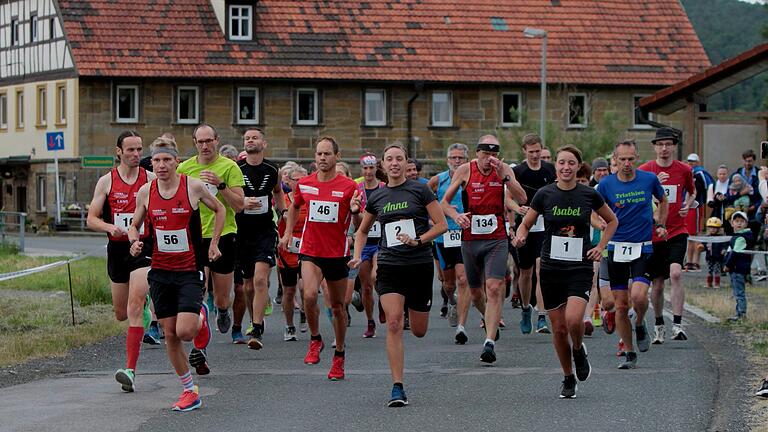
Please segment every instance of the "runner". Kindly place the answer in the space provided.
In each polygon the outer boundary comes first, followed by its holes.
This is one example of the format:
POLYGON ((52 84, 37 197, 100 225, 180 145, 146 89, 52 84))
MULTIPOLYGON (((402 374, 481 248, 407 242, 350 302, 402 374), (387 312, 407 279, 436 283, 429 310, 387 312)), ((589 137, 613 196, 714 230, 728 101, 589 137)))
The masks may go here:
POLYGON ((623 343, 624 358, 619 366, 620 369, 636 368, 637 355, 634 351, 631 323, 629 316, 630 299, 636 315, 635 336, 639 351, 644 352, 650 348, 649 337, 644 317, 648 306, 648 288, 650 284, 649 266, 651 254, 655 252, 651 241, 654 234, 664 238, 666 234, 664 223, 667 219, 668 203, 665 192, 656 176, 634 168, 638 155, 636 143, 630 140, 618 143, 615 147, 614 156, 619 166, 619 170, 617 174, 604 177, 598 185, 597 190, 614 211, 618 219, 618 227, 612 240, 608 245, 608 272, 616 306, 616 327, 623 343), (658 199, 659 221, 654 226, 652 197, 658 199))
POLYGON ((589 299, 594 273, 593 262, 600 260, 602 253, 617 227, 617 219, 598 192, 588 186, 576 182, 576 175, 582 162, 581 153, 575 146, 564 146, 556 151, 557 182, 541 188, 532 199, 530 207, 517 230, 515 246, 523 246, 529 231, 540 215, 544 215, 545 237, 541 253, 541 279, 543 306, 548 312, 554 332, 553 343, 564 374, 560 398, 575 398, 577 389, 576 380, 586 381, 591 373, 586 347, 583 343, 584 327, 582 319, 589 299), (607 224, 600 241, 596 246, 591 247, 590 227, 592 212, 598 213, 607 224), (572 371, 575 363, 575 377, 572 371))
POLYGON ((339 146, 333 137, 322 137, 316 143, 315 159, 318 170, 299 181, 295 190, 293 203, 289 208, 286 223, 286 231, 280 241, 280 247, 287 250, 301 207, 306 207, 308 215, 305 224, 300 246, 301 277, 305 285, 304 294, 304 305, 311 335, 308 351, 304 359, 305 364, 318 364, 324 345, 319 329, 317 298, 321 280, 325 279, 333 314, 333 324, 336 340, 336 347, 328 377, 331 381, 344 379, 344 347, 347 323, 344 302, 348 274, 349 246, 346 234, 353 217, 359 220, 361 201, 355 181, 336 173, 336 162, 340 157, 339 146))
MULTIPOLYGON (((465 328, 469 310, 470 298, 477 306, 478 310, 484 310, 485 306, 484 294, 482 290, 470 290, 467 284, 466 275, 461 253, 461 227, 452 219, 448 218, 448 231, 434 240, 439 261, 439 266, 443 273, 442 289, 448 298, 448 308, 447 315, 450 327, 456 327, 455 338, 455 343, 464 345, 468 340, 465 328), (458 285, 458 303, 454 296, 458 285)), ((467 162, 468 156, 468 149, 466 145, 459 143, 455 143, 448 147, 447 158, 447 164, 449 169, 434 176, 429 180, 428 185, 435 193, 438 201, 442 200, 456 170, 463 164, 467 162)), ((462 190, 459 187, 450 204, 459 213, 463 213, 462 190)))
POLYGON ((379 247, 377 291, 386 316, 387 326, 387 352, 393 384, 388 407, 402 407, 409 403, 403 388, 404 366, 403 331, 403 308, 407 306, 412 335, 420 338, 426 335, 431 304, 434 269, 429 243, 447 230, 447 224, 442 211, 433 193, 428 187, 417 181, 406 179, 404 175, 407 158, 405 149, 398 144, 386 146, 383 155, 383 166, 388 176, 387 186, 376 190, 368 197, 363 218, 355 239, 355 255, 348 265, 353 268, 360 265, 371 229, 377 220, 381 224, 383 235, 379 237, 379 247), (403 279, 404 274, 408 276, 407 283, 403 279), (430 228, 430 218, 433 224, 430 228))
POLYGON ((665 328, 663 314, 664 298, 663 294, 665 278, 671 280, 671 301, 673 316, 672 340, 688 340, 682 324, 682 319, 684 300, 684 288, 682 284, 682 267, 686 253, 688 233, 686 225, 686 217, 696 196, 691 167, 674 159, 679 141, 677 134, 670 128, 659 128, 652 142, 656 155, 656 160, 644 163, 637 169, 654 173, 659 178, 668 200, 669 208, 666 223, 666 236, 653 235, 653 252, 648 267, 653 282, 652 299, 655 316, 655 329, 654 344, 662 344, 665 339, 665 328))
POLYGON ((506 266, 508 250, 508 238, 505 221, 504 187, 509 191, 513 199, 526 201, 525 191, 515 179, 515 174, 509 166, 496 158, 500 149, 498 139, 491 134, 480 137, 476 149, 477 158, 460 166, 456 171, 441 201, 442 210, 462 228, 462 257, 465 267, 468 284, 471 290, 481 290, 484 286, 487 299, 485 310, 480 312, 484 315, 486 338, 481 356, 482 362, 491 363, 496 361, 494 347, 499 335, 498 331, 505 286, 506 266), (461 186, 465 213, 460 213, 450 204, 461 186))
POLYGON ((242 267, 245 291, 252 299, 253 313, 251 317, 252 321, 253 331, 248 343, 249 348, 259 351, 263 346, 262 337, 264 329, 264 318, 267 302, 271 302, 268 291, 268 283, 271 269, 276 263, 276 255, 277 233, 272 211, 273 201, 278 214, 285 214, 285 200, 281 186, 278 166, 263 156, 268 144, 263 132, 256 128, 248 128, 243 135, 243 144, 248 157, 238 163, 245 183, 243 190, 245 195, 244 210, 236 215, 237 229, 237 250, 239 262, 242 267))
MULTIPOLYGON (((373 292, 377 263, 377 254, 382 233, 380 221, 374 221, 367 235, 367 241, 361 253, 361 262, 358 267, 361 286, 361 299, 367 321, 366 329, 363 335, 364 338, 373 338, 376 334, 376 326, 373 316, 374 299, 373 292)), ((367 201, 374 192, 386 184, 376 178, 378 162, 374 154, 366 153, 359 159, 364 180, 358 184, 358 190, 361 194, 361 202, 364 209, 367 201)))
POLYGON ((135 211, 128 235, 131 243, 131 255, 139 256, 145 246, 140 237, 139 231, 146 216, 154 232, 153 259, 148 276, 151 294, 158 317, 164 330, 168 356, 184 388, 179 400, 171 407, 175 411, 189 411, 199 408, 202 403, 187 364, 185 351, 182 341, 193 341, 194 348, 190 354, 191 363, 199 375, 210 373, 205 356, 205 349, 210 341, 211 335, 207 306, 203 305, 204 283, 203 265, 206 261, 214 262, 221 257, 218 242, 225 223, 225 209, 210 193, 201 181, 177 174, 178 154, 175 145, 154 147, 152 154, 152 162, 157 179, 141 187, 138 193, 135 211), (202 244, 201 220, 199 209, 200 201, 214 214, 213 231, 205 259, 202 244))
MULTIPOLYGON (((520 270, 519 280, 522 308, 520 325, 521 333, 526 334, 531 333, 532 329, 531 317, 533 313, 530 302, 531 296, 534 289, 533 277, 536 276, 535 291, 537 305, 541 304, 542 300, 539 279, 539 258, 544 239, 544 233, 543 218, 539 218, 531 229, 526 242, 516 253, 518 259, 516 263, 520 270)), ((541 138, 535 134, 528 134, 523 137, 522 146, 527 158, 513 169, 516 177, 525 191, 527 198, 519 203, 519 217, 516 222, 518 226, 521 219, 527 212, 529 208, 529 202, 540 188, 552 183, 556 180, 555 168, 551 163, 541 160, 542 147, 541 138)), ((549 333, 543 308, 538 306, 537 333, 549 333)))
MULTIPOLYGON (((244 206, 243 175, 236 163, 218 154, 219 135, 211 125, 201 124, 194 129, 193 138, 198 154, 178 165, 178 173, 202 180, 211 194, 217 197, 226 210, 226 221, 219 246, 223 256, 216 261, 206 264, 207 272, 213 283, 214 302, 217 309, 217 328, 222 333, 227 333, 232 322, 229 312, 231 292, 233 288, 236 231, 235 213, 242 211, 244 206)), ((206 249, 213 234, 214 213, 204 205, 200 211, 204 244, 206 249)))
MULTIPOLYGON (((126 369, 118 369, 115 374, 115 378, 121 385, 123 391, 134 392, 135 371, 145 330, 150 319, 147 296, 149 289, 146 278, 152 252, 149 243, 138 257, 131 257, 127 233, 136 205, 136 197, 141 186, 155 178, 154 174, 139 167, 142 149, 142 139, 136 131, 125 131, 118 136, 115 150, 120 164, 98 180, 88 212, 87 224, 89 229, 99 232, 106 232, 109 240, 107 246, 107 269, 111 284, 112 301, 115 316, 118 321, 128 320, 129 325, 126 340, 126 369)), ((145 240, 151 235, 149 228, 144 230, 145 224, 140 224, 140 237, 145 240)))

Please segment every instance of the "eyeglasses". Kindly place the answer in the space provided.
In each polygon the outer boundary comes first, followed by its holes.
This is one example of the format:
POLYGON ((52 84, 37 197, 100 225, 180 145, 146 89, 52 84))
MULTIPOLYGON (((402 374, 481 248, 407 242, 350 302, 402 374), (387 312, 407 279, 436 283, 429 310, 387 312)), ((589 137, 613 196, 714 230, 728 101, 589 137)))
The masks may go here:
POLYGON ((467 158, 463 156, 450 156, 452 157, 448 157, 448 159, 453 160, 463 160, 467 158))
POLYGON ((676 143, 661 143, 657 142, 653 145, 660 147, 673 147, 677 145, 676 143))
POLYGON ((216 140, 214 139, 207 139, 203 140, 196 140, 196 143, 201 145, 205 145, 213 143, 216 140))

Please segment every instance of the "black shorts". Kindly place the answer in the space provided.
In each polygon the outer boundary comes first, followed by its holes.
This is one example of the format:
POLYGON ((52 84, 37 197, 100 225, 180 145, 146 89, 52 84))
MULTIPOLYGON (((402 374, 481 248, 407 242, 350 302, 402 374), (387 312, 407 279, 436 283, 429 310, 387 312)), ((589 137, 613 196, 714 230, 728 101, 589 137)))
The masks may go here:
POLYGON ((307 256, 309 255, 299 254, 299 260, 311 262, 321 269, 323 277, 328 281, 333 282, 348 278, 349 272, 349 268, 347 265, 351 257, 328 258, 307 256))
POLYGON ((281 280, 282 286, 294 287, 296 286, 300 277, 300 270, 301 266, 300 265, 296 267, 279 267, 279 273, 281 280))
POLYGON ((235 285, 243 285, 244 283, 243 272, 238 263, 236 261, 233 276, 235 285))
POLYGON ((203 302, 204 286, 204 274, 199 271, 174 271, 154 269, 150 269, 148 276, 151 297, 153 301, 157 318, 161 319, 173 317, 180 313, 199 313, 203 302))
POLYGON ((589 302, 589 295, 592 287, 594 272, 593 268, 585 268, 574 269, 562 268, 556 270, 545 270, 543 267, 540 272, 540 277, 541 291, 544 303, 544 309, 548 311, 556 309, 565 304, 570 297, 577 297, 589 302))
POLYGON ((643 282, 650 285, 651 277, 648 266, 652 258, 652 254, 648 253, 642 253, 640 257, 630 262, 614 262, 614 250, 608 251, 608 257, 603 259, 607 264, 611 290, 627 290, 629 285, 629 281, 636 282, 643 282))
POLYGON ((688 234, 680 234, 665 241, 653 243, 654 250, 648 264, 648 271, 652 280, 659 277, 663 277, 665 279, 669 279, 670 275, 670 265, 674 263, 683 265, 687 249, 687 244, 688 234))
POLYGON ((521 247, 517 249, 517 261, 514 263, 521 269, 531 269, 535 264, 537 258, 540 258, 544 240, 546 236, 545 232, 536 232, 534 233, 529 233, 525 244, 521 247))
POLYGON ((130 246, 129 242, 109 241, 107 245, 107 264, 108 276, 113 283, 128 283, 130 279, 130 273, 137 269, 150 266, 153 247, 153 243, 151 237, 143 240, 143 246, 141 254, 137 257, 130 256, 130 246))
POLYGON ((463 264, 463 260, 460 246, 454 247, 446 248, 443 243, 439 243, 435 242, 434 245, 436 245, 439 263, 442 270, 450 270, 454 269, 457 264, 463 264))
POLYGON ((237 252, 237 259, 243 273, 243 278, 248 279, 253 278, 255 269, 255 263, 260 262, 267 263, 270 267, 274 267, 276 263, 277 245, 277 232, 271 229, 259 234, 250 233, 246 239, 243 235, 238 235, 236 243, 237 252))
POLYGON ((201 253, 206 257, 205 262, 206 262, 205 267, 208 267, 211 272, 222 274, 233 273, 235 265, 236 243, 236 236, 234 233, 230 233, 221 237, 218 244, 218 247, 221 253, 221 257, 217 260, 213 262, 207 261, 208 251, 212 239, 208 238, 204 238, 202 244, 202 249, 201 253))
POLYGON ((398 294, 405 297, 405 306, 410 309, 419 312, 430 312, 432 301, 432 289, 434 273, 434 266, 432 263, 403 265, 391 265, 379 263, 377 272, 376 289, 379 296, 386 294, 398 294))

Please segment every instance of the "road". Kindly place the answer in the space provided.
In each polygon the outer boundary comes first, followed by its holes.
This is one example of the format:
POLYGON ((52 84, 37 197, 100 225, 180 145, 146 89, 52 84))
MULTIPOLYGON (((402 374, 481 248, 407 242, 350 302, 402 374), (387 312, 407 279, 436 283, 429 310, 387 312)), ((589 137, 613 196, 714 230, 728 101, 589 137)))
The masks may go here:
MULTIPOLYGON (((25 236, 25 254, 32 256, 72 256, 87 253, 106 255, 106 250, 104 247, 107 243, 106 235, 101 236, 91 235, 42 236, 30 235, 25 236)), ((8 239, 14 243, 18 242, 18 238, 8 235, 8 239)))

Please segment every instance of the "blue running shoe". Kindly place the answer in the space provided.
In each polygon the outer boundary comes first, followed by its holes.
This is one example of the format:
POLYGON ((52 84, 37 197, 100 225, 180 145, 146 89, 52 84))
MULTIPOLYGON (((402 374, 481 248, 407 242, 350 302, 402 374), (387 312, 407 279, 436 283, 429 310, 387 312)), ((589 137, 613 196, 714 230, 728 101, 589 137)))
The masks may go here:
POLYGON ((551 332, 548 327, 547 324, 546 316, 544 315, 540 315, 538 316, 537 325, 537 333, 546 334, 550 334, 551 332))
POLYGON ((399 386, 394 385, 391 392, 391 397, 388 403, 388 407, 403 407, 408 405, 407 398, 403 388, 399 386))
POLYGON ((247 340, 241 331, 232 331, 232 340, 233 344, 246 344, 247 340))
POLYGON ((150 325, 148 330, 144 334, 143 339, 143 343, 150 345, 160 345, 160 336, 158 327, 155 325, 150 325))
POLYGON ((521 314, 520 327, 522 334, 530 334, 532 331, 532 325, 531 321, 532 313, 532 308, 530 305, 526 308, 521 308, 521 314))

